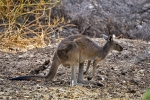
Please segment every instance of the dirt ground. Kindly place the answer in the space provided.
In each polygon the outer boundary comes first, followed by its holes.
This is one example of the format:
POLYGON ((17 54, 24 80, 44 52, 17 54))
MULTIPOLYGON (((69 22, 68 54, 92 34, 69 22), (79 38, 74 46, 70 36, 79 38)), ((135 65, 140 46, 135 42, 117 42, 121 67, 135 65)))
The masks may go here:
MULTIPOLYGON (((18 53, 12 53, 0 52, 0 100, 52 100, 50 99, 57 100, 66 100, 70 99, 75 100, 93 100, 103 98, 102 100, 108 100, 112 98, 115 100, 140 100, 142 96, 146 89, 150 87, 150 43, 145 42, 140 40, 119 39, 121 40, 117 40, 124 48, 123 52, 112 51, 107 57, 104 61, 100 62, 97 68, 96 77, 96 81, 104 83, 104 87, 100 87, 95 85, 87 84, 83 86, 78 86, 70 87, 69 83, 70 75, 70 68, 66 68, 62 66, 59 67, 58 72, 53 82, 44 82, 39 80, 35 81, 10 81, 9 78, 10 78, 22 75, 26 75, 30 73, 30 71, 35 69, 42 65, 45 61, 49 60, 51 61, 53 54, 57 47, 58 43, 54 43, 44 48, 37 48, 26 52, 18 53)), ((101 45, 105 43, 104 39, 93 39, 101 45)), ((92 67, 91 67, 87 75, 84 75, 85 79, 91 75, 92 67)), ((47 68, 44 72, 39 72, 45 75, 48 70, 47 68)), ((86 63, 85 66, 86 69, 86 63)))

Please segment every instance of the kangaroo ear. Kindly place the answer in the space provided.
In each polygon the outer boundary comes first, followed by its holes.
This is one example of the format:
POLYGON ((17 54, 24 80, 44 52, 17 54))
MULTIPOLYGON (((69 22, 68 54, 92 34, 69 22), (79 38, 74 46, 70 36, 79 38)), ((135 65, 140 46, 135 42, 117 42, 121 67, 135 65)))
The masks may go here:
POLYGON ((103 38, 106 40, 108 40, 108 36, 104 34, 103 33, 103 38))

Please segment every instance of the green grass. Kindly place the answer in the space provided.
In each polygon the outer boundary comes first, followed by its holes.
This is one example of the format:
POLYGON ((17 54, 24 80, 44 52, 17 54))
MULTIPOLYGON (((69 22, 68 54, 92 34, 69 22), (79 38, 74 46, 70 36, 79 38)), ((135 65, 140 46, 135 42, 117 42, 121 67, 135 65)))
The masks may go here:
POLYGON ((144 94, 142 100, 150 100, 150 89, 148 89, 144 94))

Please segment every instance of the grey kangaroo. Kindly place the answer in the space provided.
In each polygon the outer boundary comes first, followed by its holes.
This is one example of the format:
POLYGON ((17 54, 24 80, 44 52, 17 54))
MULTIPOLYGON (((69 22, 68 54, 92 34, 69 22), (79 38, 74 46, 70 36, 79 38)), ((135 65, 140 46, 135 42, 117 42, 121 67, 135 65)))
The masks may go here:
POLYGON ((113 50, 122 51, 123 49, 118 43, 113 40, 112 36, 109 36, 103 35, 104 39, 107 40, 106 44, 102 47, 101 47, 96 43, 89 38, 83 35, 73 35, 71 36, 70 36, 61 41, 55 53, 53 58, 51 67, 47 75, 45 76, 40 75, 20 76, 9 80, 29 80, 44 79, 47 81, 52 81, 54 78, 57 72, 58 67, 62 64, 64 66, 70 66, 71 68, 71 80, 70 84, 71 86, 88 83, 95 84, 101 86, 103 86, 103 84, 98 82, 85 80, 83 78, 83 69, 85 60, 88 60, 89 62, 92 60, 94 60, 93 71, 93 77, 96 69, 96 65, 107 56, 110 51, 113 50), (78 79, 77 77, 76 79, 76 70, 79 65, 78 79))

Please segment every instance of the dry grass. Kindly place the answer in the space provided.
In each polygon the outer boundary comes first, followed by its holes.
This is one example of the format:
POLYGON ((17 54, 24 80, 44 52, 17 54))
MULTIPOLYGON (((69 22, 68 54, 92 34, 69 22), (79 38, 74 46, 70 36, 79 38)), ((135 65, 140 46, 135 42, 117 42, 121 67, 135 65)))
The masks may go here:
MULTIPOLYGON (((69 87, 45 87, 37 85, 38 86, 33 86, 33 88, 31 89, 27 89, 29 88, 25 85, 23 86, 18 86, 20 87, 20 91, 18 93, 18 91, 16 92, 15 90, 11 90, 11 93, 10 91, 8 95, 8 92, 1 92, 2 96, 0 96, 0 99, 5 99, 7 98, 13 100, 19 99, 28 100, 33 100, 37 98, 37 99, 46 100, 133 100, 135 99, 131 99, 127 97, 128 98, 101 98, 99 95, 99 90, 97 89, 98 90, 92 89, 88 89, 84 87, 79 86, 71 87, 67 86, 69 87), (39 91, 42 91, 42 93, 39 93, 39 91)), ((19 87, 14 87, 17 88, 19 87)))
POLYGON ((12 53, 20 51, 24 52, 25 51, 35 48, 41 48, 46 46, 45 42, 43 41, 44 39, 44 35, 39 35, 34 38, 26 38, 24 39, 19 36, 14 36, 14 35, 7 38, 4 38, 2 39, 0 44, 1 46, 1 51, 6 52, 12 52, 12 53))
POLYGON ((51 34, 55 34, 56 31, 62 31, 62 28, 67 26, 71 26, 71 25, 69 20, 66 21, 63 17, 56 16, 55 18, 51 19, 51 12, 53 8, 57 5, 59 5, 62 3, 58 0, 54 0, 56 1, 54 2, 51 0, 39 0, 41 1, 33 0, 22 0, 18 1, 12 0, 1 0, 0 3, 0 43, 0 51, 11 52, 25 51, 31 49, 38 47, 42 47, 46 46, 45 40, 48 40, 49 35, 51 34), (30 34, 34 35, 34 37, 31 37, 27 35, 30 34))

